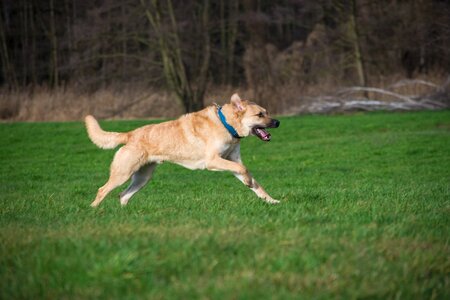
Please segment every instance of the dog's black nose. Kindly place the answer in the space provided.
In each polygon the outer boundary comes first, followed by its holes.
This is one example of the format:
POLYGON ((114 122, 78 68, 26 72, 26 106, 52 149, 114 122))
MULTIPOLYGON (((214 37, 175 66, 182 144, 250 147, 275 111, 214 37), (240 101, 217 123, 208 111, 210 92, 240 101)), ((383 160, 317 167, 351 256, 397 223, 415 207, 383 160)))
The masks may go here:
POLYGON ((275 119, 272 119, 271 126, 271 127, 275 128, 279 127, 280 123, 280 121, 275 119))

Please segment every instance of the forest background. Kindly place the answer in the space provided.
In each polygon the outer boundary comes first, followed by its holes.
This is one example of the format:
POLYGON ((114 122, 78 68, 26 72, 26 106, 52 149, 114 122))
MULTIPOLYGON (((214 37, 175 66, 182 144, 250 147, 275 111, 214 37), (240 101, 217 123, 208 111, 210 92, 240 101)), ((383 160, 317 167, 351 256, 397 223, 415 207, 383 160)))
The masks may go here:
POLYGON ((288 0, 280 1, 258 0, 160 0, 99 0, 95 1, 53 0, 2 0, 0 6, 0 54, 1 58, 0 89, 0 119, 33 121, 50 120, 80 120, 88 112, 100 118, 131 118, 174 117, 185 112, 195 111, 213 102, 225 103, 236 90, 246 98, 251 98, 278 115, 328 111, 346 106, 354 109, 389 108, 435 108, 448 107, 450 95, 450 2, 443 0, 288 0), (379 105, 394 102, 393 106, 379 105), (344 105, 343 100, 353 101, 344 105))

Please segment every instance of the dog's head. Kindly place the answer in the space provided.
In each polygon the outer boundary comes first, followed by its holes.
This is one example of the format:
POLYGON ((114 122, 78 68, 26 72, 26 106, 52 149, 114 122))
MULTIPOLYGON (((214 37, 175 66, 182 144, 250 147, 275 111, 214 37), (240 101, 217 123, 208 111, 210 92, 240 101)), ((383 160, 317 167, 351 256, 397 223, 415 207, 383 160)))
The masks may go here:
POLYGON ((264 141, 270 141, 271 137, 270 133, 265 129, 270 128, 275 128, 279 127, 280 121, 275 119, 271 118, 266 109, 254 103, 247 100, 242 100, 238 94, 234 94, 231 98, 230 103, 236 115, 238 120, 240 121, 241 129, 243 129, 239 132, 245 136, 254 135, 264 141))

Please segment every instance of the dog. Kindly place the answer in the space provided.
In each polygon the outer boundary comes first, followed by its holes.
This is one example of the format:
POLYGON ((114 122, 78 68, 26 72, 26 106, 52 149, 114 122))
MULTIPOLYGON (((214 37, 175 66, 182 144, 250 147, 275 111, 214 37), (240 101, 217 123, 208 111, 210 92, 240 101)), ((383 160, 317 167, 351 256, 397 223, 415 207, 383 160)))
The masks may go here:
POLYGON ((272 198, 256 181, 242 163, 240 151, 240 142, 242 138, 253 135, 264 141, 270 141, 272 135, 265 129, 279 127, 280 122, 270 117, 266 109, 250 101, 241 99, 238 94, 233 94, 229 102, 222 107, 216 104, 207 107, 197 112, 186 114, 175 120, 143 126, 132 131, 123 133, 103 131, 93 116, 89 115, 84 118, 89 138, 97 146, 104 149, 111 149, 124 144, 116 153, 111 165, 109 178, 105 185, 99 188, 95 200, 91 203, 91 207, 97 207, 110 191, 126 182, 131 176, 131 182, 127 189, 120 194, 120 205, 126 205, 132 196, 142 188, 150 179, 157 165, 165 161, 173 162, 189 169, 206 169, 214 171, 229 171, 267 203, 276 204, 280 202, 272 198))

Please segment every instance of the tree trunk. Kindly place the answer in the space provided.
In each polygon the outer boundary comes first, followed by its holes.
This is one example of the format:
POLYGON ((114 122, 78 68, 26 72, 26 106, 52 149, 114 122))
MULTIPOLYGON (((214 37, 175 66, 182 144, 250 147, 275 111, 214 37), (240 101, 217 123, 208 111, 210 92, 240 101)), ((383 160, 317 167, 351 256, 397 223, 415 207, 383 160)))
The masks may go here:
POLYGON ((124 24, 126 19, 125 6, 125 4, 121 4, 121 13, 122 33, 122 50, 123 58, 122 56, 121 76, 122 80, 125 80, 126 75, 127 59, 127 34, 126 29, 124 24))
POLYGON ((197 79, 195 80, 197 83, 194 90, 193 101, 194 104, 193 111, 200 109, 204 106, 203 100, 204 94, 206 90, 208 73, 210 60, 211 50, 210 38, 209 27, 209 0, 204 0, 203 3, 201 15, 202 39, 202 43, 203 47, 202 52, 202 60, 200 64, 199 74, 197 79))
POLYGON ((6 37, 7 32, 6 23, 3 19, 2 14, 0 14, 0 51, 2 66, 2 71, 4 80, 7 85, 12 88, 18 88, 18 83, 14 67, 12 62, 10 58, 6 37))
POLYGON ((206 88, 210 57, 210 45, 209 32, 207 29, 209 22, 209 0, 205 0, 202 7, 201 20, 204 33, 202 37, 203 41, 202 57, 198 70, 198 75, 190 78, 183 61, 182 51, 175 14, 171 0, 167 0, 165 10, 161 7, 161 3, 156 0, 151 0, 151 10, 147 7, 144 0, 140 1, 145 10, 145 14, 154 31, 157 35, 158 41, 158 46, 162 61, 164 74, 168 87, 173 91, 184 107, 186 112, 190 112, 198 110, 203 107, 203 98, 206 88), (170 31, 170 34, 162 31, 163 13, 167 14, 170 31))
MULTIPOLYGON (((350 25, 350 33, 353 52, 358 78, 359 85, 363 87, 367 87, 367 78, 362 51, 361 44, 361 37, 358 26, 357 19, 358 14, 356 0, 351 0, 351 4, 350 25)), ((365 97, 368 98, 368 93, 364 92, 365 97)))
POLYGON ((28 72, 29 64, 29 53, 28 44, 29 36, 28 27, 29 29, 28 22, 28 12, 27 8, 28 4, 25 0, 22 5, 20 13, 22 17, 21 28, 21 32, 22 32, 21 36, 22 40, 21 42, 22 46, 22 61, 23 63, 21 64, 22 70, 21 70, 19 78, 21 78, 20 83, 23 87, 27 85, 28 72))
POLYGON ((33 86, 37 85, 38 80, 36 55, 36 30, 35 17, 33 5, 32 3, 29 3, 30 24, 31 36, 31 48, 30 55, 31 81, 33 86))
MULTIPOLYGON (((220 24, 220 46, 222 58, 222 68, 226 70, 227 66, 227 45, 226 30, 226 26, 225 5, 224 0, 220 0, 219 6, 220 24)), ((221 72, 220 74, 221 78, 220 80, 222 84, 226 84, 227 78, 227 73, 225 72, 221 72)))
POLYGON ((50 81, 51 85, 55 87, 59 85, 58 59, 57 39, 56 30, 55 20, 54 7, 54 0, 50 0, 50 28, 49 37, 51 45, 51 51, 50 74, 50 81))
POLYGON ((238 30, 237 17, 238 19, 239 0, 232 0, 230 4, 230 12, 228 20, 229 24, 227 44, 227 66, 226 71, 228 85, 233 83, 234 68, 235 60, 235 54, 234 54, 238 30))

